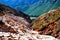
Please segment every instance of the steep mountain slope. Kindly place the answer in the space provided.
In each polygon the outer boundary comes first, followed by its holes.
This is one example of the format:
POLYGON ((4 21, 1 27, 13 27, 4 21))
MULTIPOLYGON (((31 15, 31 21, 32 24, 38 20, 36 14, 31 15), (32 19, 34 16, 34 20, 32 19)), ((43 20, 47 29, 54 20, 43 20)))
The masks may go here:
POLYGON ((44 35, 40 35, 39 32, 35 31, 34 32, 31 28, 30 30, 30 25, 29 27, 30 24, 27 20, 22 17, 13 15, 14 14, 4 12, 0 12, 1 13, 0 16, 0 40, 60 40, 56 38, 51 36, 44 35))
POLYGON ((40 35, 39 32, 32 30, 32 28, 30 28, 30 23, 31 23, 31 21, 28 15, 23 14, 13 9, 9 9, 9 7, 8 8, 6 6, 0 5, 0 40, 60 40, 56 38, 51 36, 47 36, 47 35, 40 35), (6 8, 7 8, 7 9, 6 8), (9 11, 10 10, 10 11, 9 11), (13 10, 14 10, 14 11, 13 10))
POLYGON ((0 40, 58 40, 58 39, 51 36, 44 35, 40 35, 39 32, 35 31, 34 31, 31 29, 30 29, 29 25, 31 24, 24 19, 24 18, 17 16, 14 15, 9 13, 8 14, 6 13, 4 14, 0 14, 0 40))
POLYGON ((53 10, 52 10, 47 13, 44 14, 38 17, 32 24, 33 29, 40 32, 40 34, 49 35, 51 35, 55 37, 60 38, 60 8, 57 9, 53 10))

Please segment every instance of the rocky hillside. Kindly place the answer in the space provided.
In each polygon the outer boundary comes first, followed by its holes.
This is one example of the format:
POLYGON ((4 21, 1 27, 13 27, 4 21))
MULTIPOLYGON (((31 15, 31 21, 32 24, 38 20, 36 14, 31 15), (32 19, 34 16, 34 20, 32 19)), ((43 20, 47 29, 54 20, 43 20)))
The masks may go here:
POLYGON ((52 10, 47 13, 45 13, 37 18, 36 18, 32 24, 33 29, 37 31, 41 34, 47 35, 51 35, 57 38, 60 38, 60 8, 57 9, 53 10, 52 10))
MULTIPOLYGON (((33 29, 35 28, 30 27, 31 23, 30 25, 31 22, 30 17, 28 15, 24 14, 23 13, 18 11, 6 6, 2 5, 0 5, 0 40, 60 40, 60 39, 58 39, 54 37, 46 35, 40 35, 40 32, 34 31, 33 29)), ((60 18, 56 19, 59 20, 59 19, 60 18)), ((54 20, 53 23, 55 22, 54 20)), ((55 27, 53 28, 55 29, 55 27)), ((48 26, 48 25, 47 24, 47 26, 48 26)), ((37 27, 38 27, 38 26, 37 25, 37 27)), ((44 27, 43 26, 43 28, 44 28, 44 27)), ((54 30, 54 31, 55 31, 56 30, 54 30)), ((59 33, 59 32, 58 31, 58 33, 59 33)), ((59 37, 59 36, 58 35, 58 37, 59 37)))
POLYGON ((56 38, 51 36, 44 35, 40 35, 39 32, 35 31, 34 31, 29 27, 30 23, 25 19, 19 16, 15 16, 15 15, 8 13, 4 12, 0 14, 0 40, 60 40, 56 38))

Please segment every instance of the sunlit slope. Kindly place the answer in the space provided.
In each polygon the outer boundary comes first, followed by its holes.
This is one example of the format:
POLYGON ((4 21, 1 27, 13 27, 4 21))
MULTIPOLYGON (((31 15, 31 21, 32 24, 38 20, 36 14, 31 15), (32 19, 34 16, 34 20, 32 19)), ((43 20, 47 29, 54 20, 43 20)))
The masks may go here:
POLYGON ((32 24, 33 29, 40 32, 40 34, 52 35, 52 36, 56 37, 60 37, 60 33, 59 35, 60 31, 60 8, 50 11, 49 12, 44 14, 40 16, 36 19, 34 21, 32 24))

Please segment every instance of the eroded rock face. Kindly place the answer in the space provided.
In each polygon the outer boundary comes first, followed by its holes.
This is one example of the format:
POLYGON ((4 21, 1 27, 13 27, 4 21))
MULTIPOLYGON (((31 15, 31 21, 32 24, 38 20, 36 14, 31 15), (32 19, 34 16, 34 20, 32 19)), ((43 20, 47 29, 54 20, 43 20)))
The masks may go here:
POLYGON ((30 23, 31 23, 31 21, 28 16, 24 15, 24 14, 22 14, 19 12, 13 9, 9 9, 8 7, 2 5, 0 5, 1 7, 0 8, 1 11, 0 11, 1 14, 0 14, 0 40, 59 40, 59 39, 57 39, 51 36, 47 36, 47 35, 40 35, 39 32, 33 30, 32 28, 30 28, 30 23), (16 13, 18 13, 20 16, 19 16, 16 13), (7 12, 6 10, 8 10, 7 12), (11 10, 9 11, 9 10, 11 10), (14 11, 13 11, 14 10, 14 11), (2 12, 1 12, 2 11, 2 12), (11 12, 10 11, 11 11, 11 12), (20 14, 21 14, 21 15, 20 14), (15 16, 16 15, 16 16, 15 16))
POLYGON ((34 29, 30 29, 29 25, 31 24, 24 19, 25 18, 14 16, 16 15, 10 14, 5 14, 1 16, 0 17, 0 40, 59 40, 51 36, 44 35, 40 35, 39 32, 35 31, 32 30, 34 29))
MULTIPOLYGON (((28 28, 30 24, 31 23, 27 22, 28 21, 23 18, 18 16, 19 17, 12 15, 14 14, 5 14, 2 16, 0 16, 0 22, 3 23, 3 27, 6 26, 8 28, 6 29, 11 28, 13 28, 16 32, 18 29, 19 28, 23 29, 24 28, 28 29, 28 28)), ((2 26, 2 25, 1 24, 1 26, 2 26)))
POLYGON ((32 24, 33 29, 40 32, 40 34, 49 35, 51 35, 55 37, 60 38, 60 8, 50 11, 49 12, 42 15, 37 18, 32 24))

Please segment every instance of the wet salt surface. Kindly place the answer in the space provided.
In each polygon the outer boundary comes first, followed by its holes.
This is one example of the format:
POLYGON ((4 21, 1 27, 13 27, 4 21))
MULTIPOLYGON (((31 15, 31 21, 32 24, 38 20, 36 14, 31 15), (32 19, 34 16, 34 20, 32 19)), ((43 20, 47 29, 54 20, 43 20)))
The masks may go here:
MULTIPOLYGON (((18 33, 5 32, 0 32, 0 37, 4 40, 9 40, 9 38, 13 38, 10 40, 60 40, 55 38, 54 37, 45 35, 41 35, 36 31, 31 30, 28 28, 27 27, 29 26, 26 26, 30 24, 25 20, 22 19, 24 18, 13 16, 15 15, 10 16, 12 15, 8 16, 10 15, 6 15, 1 18, 2 22, 4 22, 6 26, 7 24, 7 26, 12 28, 18 33), (20 27, 18 26, 23 27, 22 29, 18 28, 20 27), (9 22, 6 21, 10 20, 9 21, 9 22), (15 18, 17 19, 14 19, 15 18), (16 20, 18 21, 15 21, 16 20)), ((7 30, 7 29, 6 28, 6 30, 7 30)))

